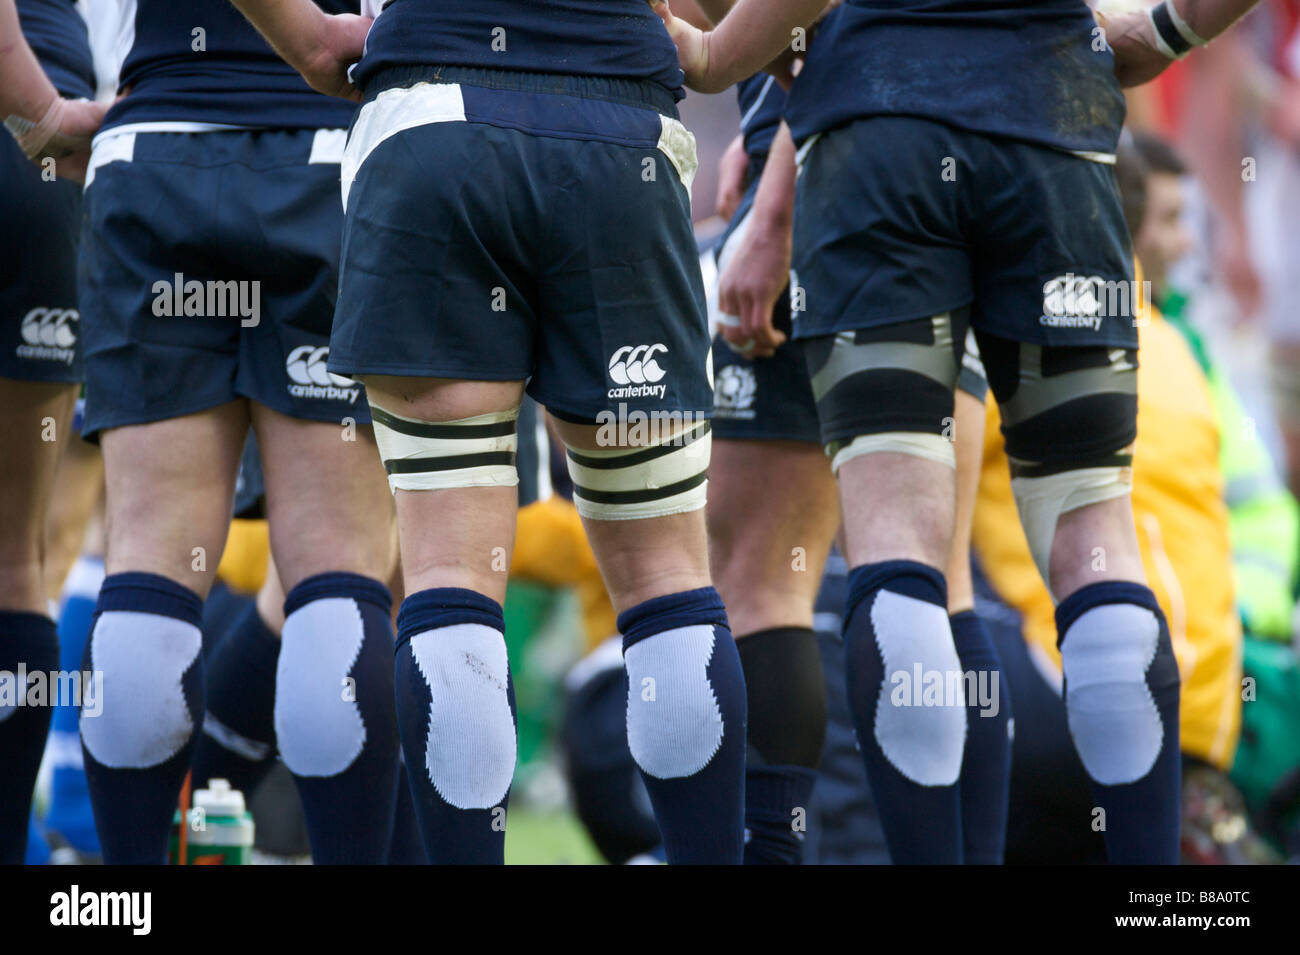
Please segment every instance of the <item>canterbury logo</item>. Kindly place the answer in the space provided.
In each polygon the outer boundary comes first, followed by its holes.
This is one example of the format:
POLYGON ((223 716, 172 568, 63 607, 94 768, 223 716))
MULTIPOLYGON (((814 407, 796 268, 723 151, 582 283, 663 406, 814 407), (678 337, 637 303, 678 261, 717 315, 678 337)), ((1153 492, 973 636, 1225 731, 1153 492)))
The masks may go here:
POLYGON ((77 310, 65 309, 36 308, 28 312, 21 322, 21 337, 29 346, 44 346, 64 349, 72 347, 76 341, 76 335, 72 323, 79 322, 79 314, 77 310))
POLYGON ((1101 308, 1106 281, 1099 276, 1085 276, 1067 273, 1047 281, 1043 287, 1043 310, 1045 315, 1056 317, 1072 316, 1081 317, 1098 316, 1101 308))
POLYGON ((288 386, 289 393, 297 397, 334 399, 355 402, 361 389, 350 379, 330 373, 327 368, 329 346, 302 345, 293 349, 286 360, 286 373, 293 383, 288 386))
POLYGON ((654 383, 660 381, 667 373, 655 360, 655 354, 668 352, 667 346, 661 343, 651 345, 624 346, 615 351, 610 360, 608 371, 610 378, 616 383, 621 385, 654 383))
POLYGON ((343 386, 350 384, 348 380, 330 374, 327 369, 327 363, 329 350, 328 346, 317 346, 305 345, 295 348, 290 354, 286 362, 286 371, 291 380, 298 384, 307 385, 313 384, 324 385, 333 384, 343 386))

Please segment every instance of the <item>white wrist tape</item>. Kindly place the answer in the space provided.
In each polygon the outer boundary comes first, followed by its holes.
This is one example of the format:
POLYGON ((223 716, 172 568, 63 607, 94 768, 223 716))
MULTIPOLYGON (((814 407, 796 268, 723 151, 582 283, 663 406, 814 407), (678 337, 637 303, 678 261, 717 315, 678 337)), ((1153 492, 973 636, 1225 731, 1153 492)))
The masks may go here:
POLYGON ((1162 2, 1148 9, 1147 14, 1152 26, 1157 47, 1161 53, 1170 59, 1182 59, 1194 47, 1203 45, 1208 41, 1196 34, 1178 12, 1173 0, 1162 0, 1162 2))
POLYGON ((28 158, 34 158, 41 154, 49 142, 59 130, 66 105, 64 98, 56 96, 43 117, 35 123, 17 116, 8 116, 5 121, 5 126, 16 139, 20 148, 28 158))

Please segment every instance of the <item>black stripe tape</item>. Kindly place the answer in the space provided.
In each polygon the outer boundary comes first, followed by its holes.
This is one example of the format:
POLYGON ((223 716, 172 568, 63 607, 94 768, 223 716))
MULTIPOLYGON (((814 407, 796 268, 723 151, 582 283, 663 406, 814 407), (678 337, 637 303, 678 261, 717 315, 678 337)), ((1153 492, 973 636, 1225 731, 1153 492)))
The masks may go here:
POLYGON ((444 471, 491 465, 501 465, 514 466, 516 459, 515 451, 497 451, 441 457, 427 457, 387 460, 383 463, 388 474, 411 474, 415 473, 444 471))
POLYGON ((1053 464, 1028 465, 1011 462, 1011 477, 1016 478, 1033 478, 1050 476, 1061 473, 1088 468, 1111 467, 1130 467, 1132 463, 1132 454, 1117 454, 1092 459, 1082 463, 1076 462, 1053 464))
POLYGON ((1157 31, 1166 44, 1180 57, 1192 49, 1192 45, 1184 38, 1177 28, 1166 4, 1172 0, 1167 0, 1154 7, 1151 11, 1152 20, 1157 31))
POLYGON ((604 458, 591 457, 572 450, 567 451, 568 458, 575 463, 588 468, 600 470, 611 470, 634 466, 654 460, 693 443, 710 432, 710 423, 705 421, 702 427, 697 427, 682 440, 680 432, 664 444, 620 456, 604 458))
POLYGON ((702 472, 685 480, 661 488, 630 491, 619 491, 609 492, 592 489, 574 485, 574 495, 592 503, 617 505, 643 503, 663 499, 692 489, 702 484, 707 478, 707 472, 702 472))
POLYGON ((387 427, 394 431, 411 436, 440 439, 477 439, 506 436, 516 432, 516 420, 477 425, 443 424, 411 421, 397 417, 379 408, 371 406, 372 421, 387 427))

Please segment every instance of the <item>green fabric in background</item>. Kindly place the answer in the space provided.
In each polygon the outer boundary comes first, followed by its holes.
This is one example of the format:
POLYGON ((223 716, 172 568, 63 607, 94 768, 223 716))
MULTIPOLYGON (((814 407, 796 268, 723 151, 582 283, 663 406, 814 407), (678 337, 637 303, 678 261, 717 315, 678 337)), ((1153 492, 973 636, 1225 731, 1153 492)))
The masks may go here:
POLYGON ((550 680, 537 678, 529 664, 528 648, 531 639, 541 631, 559 595, 553 588, 512 579, 508 586, 504 608, 505 636, 515 695, 517 714, 518 757, 517 772, 523 771, 544 752, 549 734, 550 712, 554 707, 556 691, 550 680))
POLYGON ((1242 705, 1242 730, 1231 777, 1245 797, 1252 811, 1257 812, 1263 807, 1272 789, 1283 776, 1300 766, 1300 659, 1290 645, 1245 637, 1243 651, 1243 673, 1249 682, 1245 688, 1247 698, 1242 705))

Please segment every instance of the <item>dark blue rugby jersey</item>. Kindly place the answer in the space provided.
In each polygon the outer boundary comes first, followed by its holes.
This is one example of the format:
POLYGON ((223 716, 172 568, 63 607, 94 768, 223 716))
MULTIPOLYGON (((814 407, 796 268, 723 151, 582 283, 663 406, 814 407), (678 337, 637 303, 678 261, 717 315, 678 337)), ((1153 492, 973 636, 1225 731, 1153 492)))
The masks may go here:
MULTIPOLYGON (((130 94, 110 110, 103 128, 131 123, 192 122, 267 128, 310 128, 347 127, 357 104, 317 93, 277 55, 229 0, 123 0, 123 47, 130 46, 119 75, 119 88, 130 88, 130 94)), ((316 0, 328 13, 359 12, 358 0, 316 0)))
POLYGON ((385 6, 369 34, 365 56, 354 71, 353 81, 363 88, 374 74, 385 67, 407 65, 452 65, 518 71, 621 78, 657 82, 682 99, 683 74, 678 66, 676 49, 659 18, 644 0, 393 0, 385 6))
POLYGON ((1113 154, 1126 110, 1109 49, 1093 50, 1095 21, 1082 0, 847 0, 826 19, 809 48, 807 61, 790 94, 786 117, 796 141, 864 116, 898 113, 929 118, 966 130, 1041 144, 1075 152, 1113 154))
POLYGON ((751 158, 764 157, 769 151, 781 119, 786 100, 785 91, 770 74, 760 73, 736 84, 741 116, 741 131, 746 152, 751 158))
POLYGON ((17 8, 23 33, 54 86, 64 96, 90 98, 94 97, 96 80, 86 25, 73 0, 17 0, 17 8))

